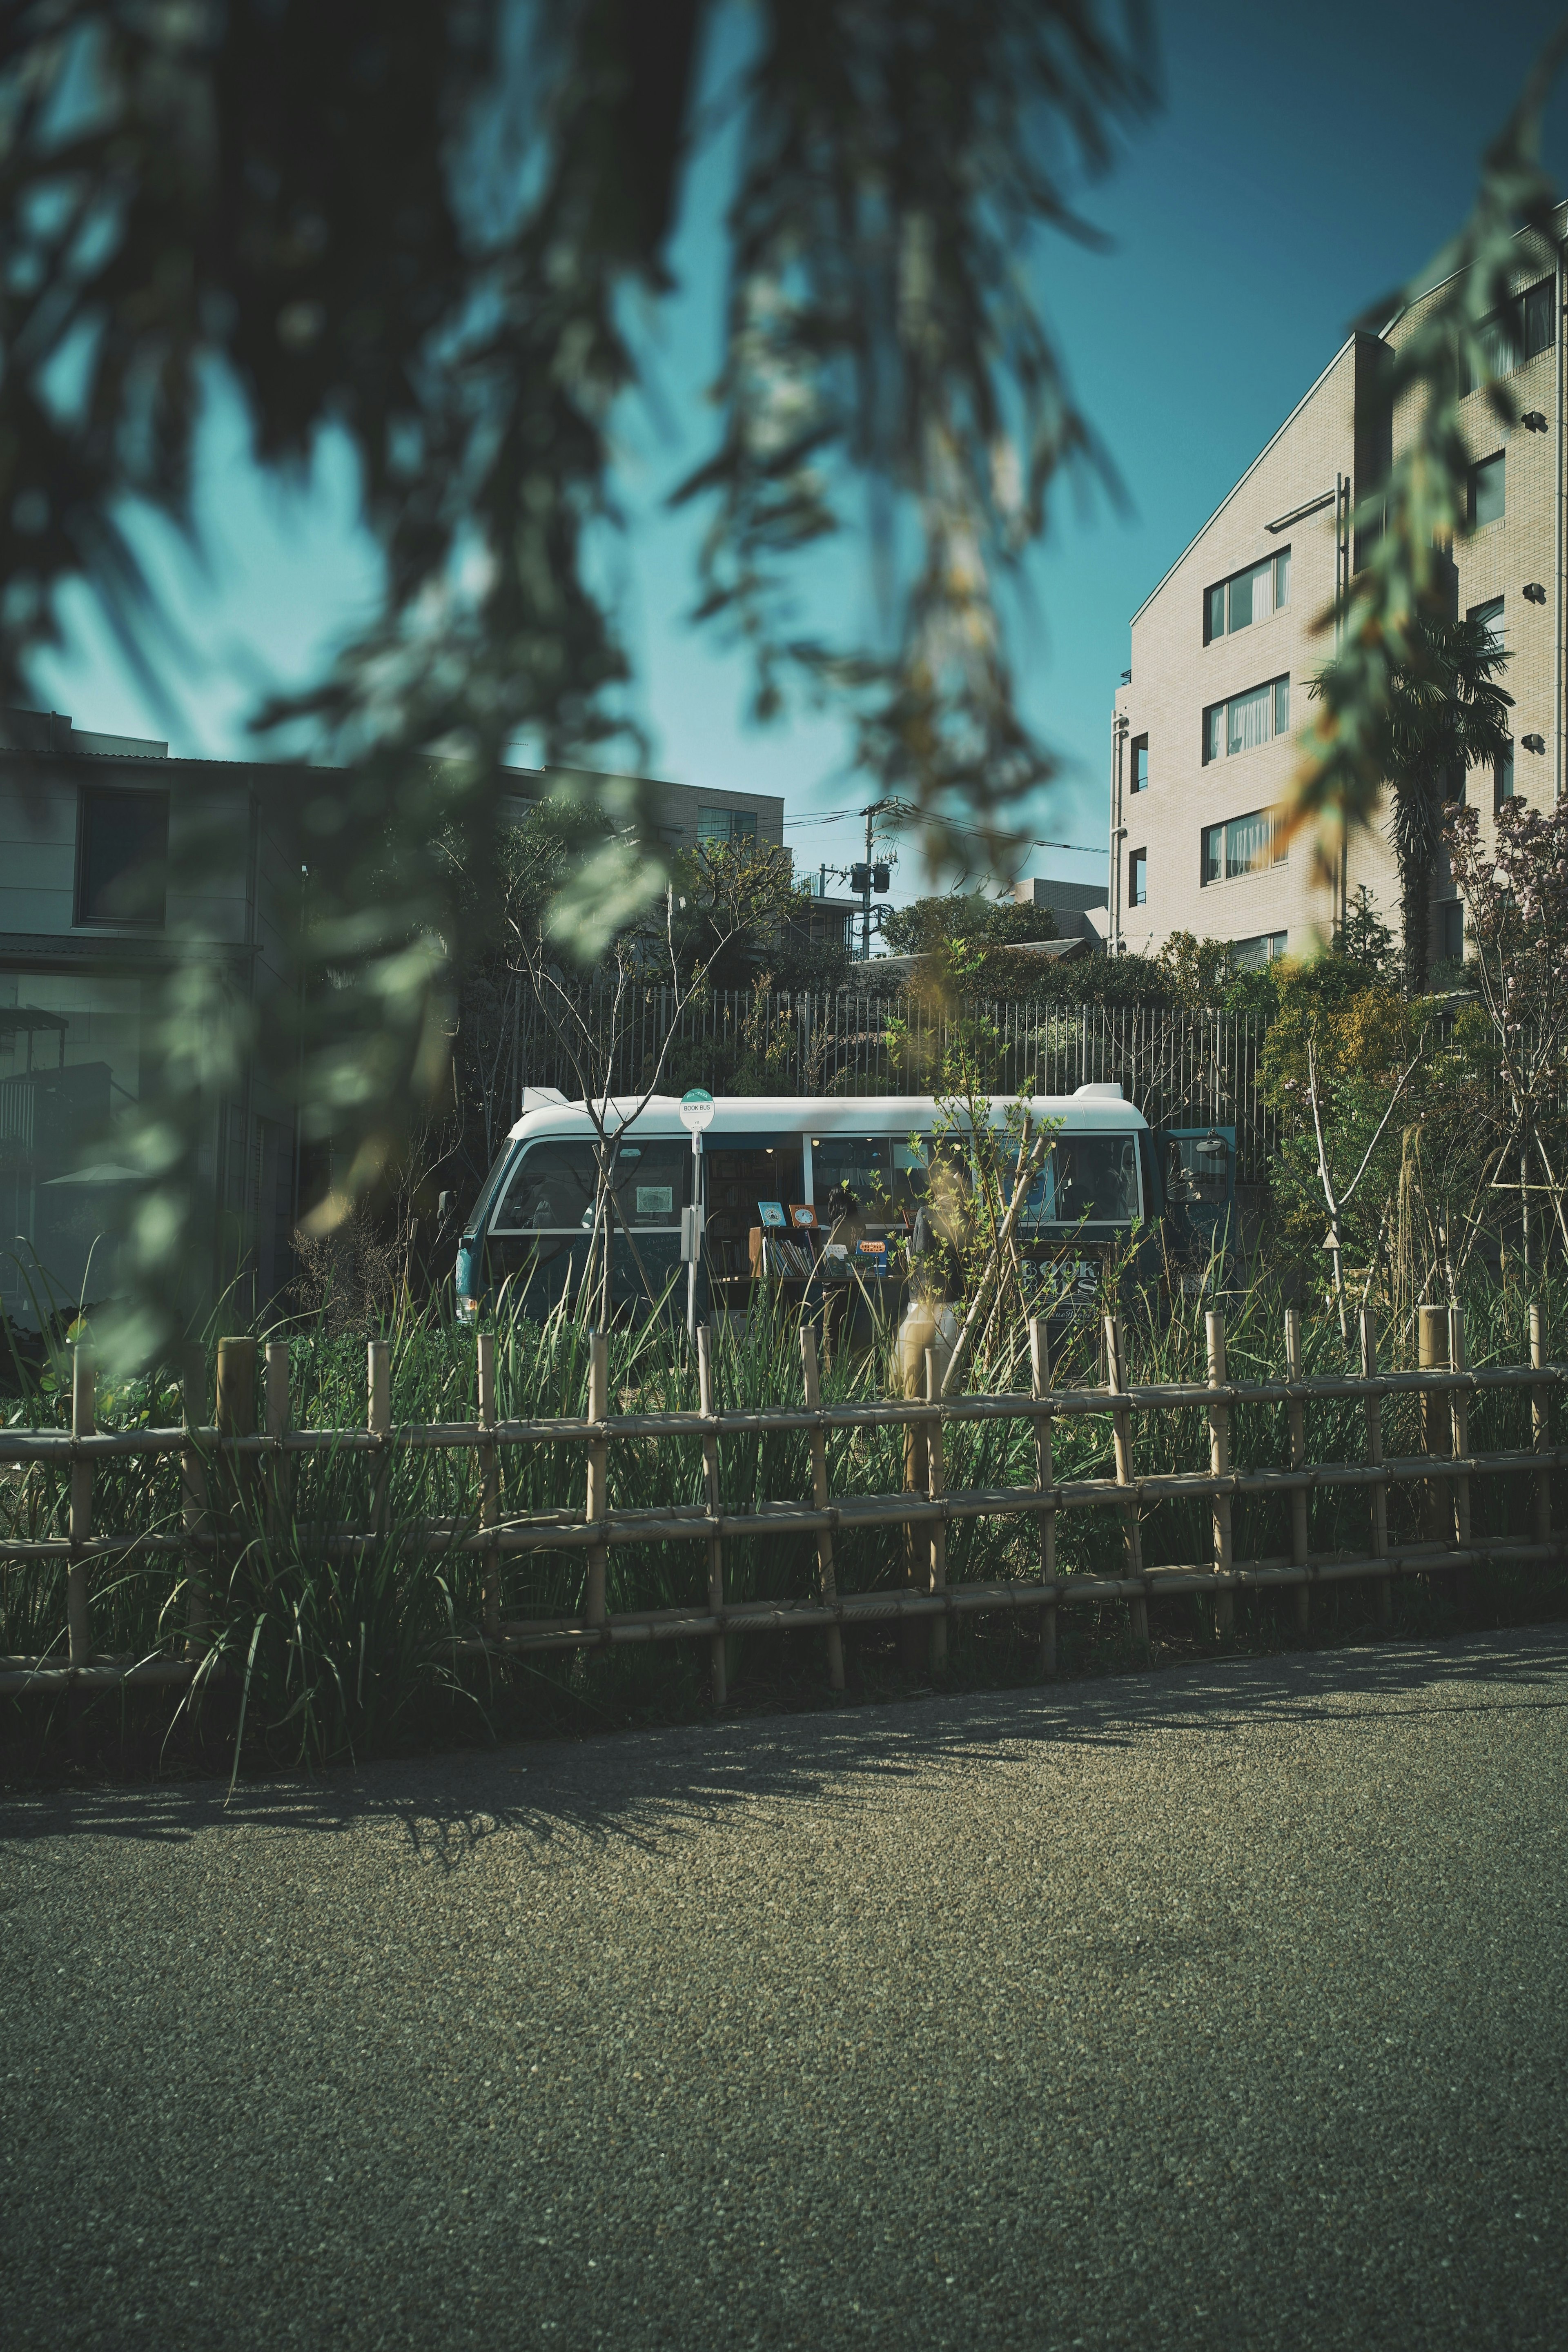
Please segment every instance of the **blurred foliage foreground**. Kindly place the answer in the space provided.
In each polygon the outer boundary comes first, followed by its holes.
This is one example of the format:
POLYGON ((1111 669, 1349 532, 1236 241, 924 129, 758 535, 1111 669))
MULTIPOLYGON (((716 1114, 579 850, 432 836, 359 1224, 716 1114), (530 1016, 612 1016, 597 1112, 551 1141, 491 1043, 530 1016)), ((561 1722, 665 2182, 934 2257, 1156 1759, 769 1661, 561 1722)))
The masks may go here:
MULTIPOLYGON (((336 1155, 323 1224, 391 1182, 450 1081, 451 1002, 468 972, 465 895, 489 878, 519 741, 560 777, 644 763, 615 558, 616 450, 658 405, 658 327, 699 156, 721 173, 710 439, 673 493, 702 515, 694 615, 746 655, 756 717, 825 707, 844 724, 852 772, 910 811, 933 865, 1013 871, 1031 801, 1059 770, 1021 710, 1013 640, 1028 565, 1062 483, 1116 485, 1048 324, 1049 232, 1093 239, 1078 197, 1154 106, 1161 75, 1149 10, 1131 0, 566 0, 538 9, 509 0, 348 0, 331 8, 12 0, 0 30, 0 709, 18 704, 84 588, 154 692, 182 668, 160 566, 143 565, 135 519, 153 514, 198 546, 196 441, 216 387, 243 405, 256 465, 297 479, 330 432, 345 441, 383 572, 378 605, 321 678, 256 718, 311 877, 300 971, 253 1000, 195 950, 147 992, 143 1092, 116 1155, 135 1175, 125 1234, 126 1295, 100 1343, 144 1365, 205 1309, 188 1284, 200 1139, 212 1105, 259 1063, 336 1155), (805 586, 833 541, 862 555, 871 594, 833 598, 865 627, 826 624, 805 586)), ((1556 38, 1487 155, 1471 219, 1399 299, 1437 289, 1381 378, 1378 396, 1413 425, 1353 520, 1371 553, 1345 593, 1286 821, 1313 827, 1327 867, 1384 791, 1395 675, 1418 665, 1448 542, 1468 527, 1461 383, 1479 380, 1506 415, 1485 332, 1555 198, 1539 163, 1541 113, 1564 41, 1556 38)), ((642 787, 620 777, 607 840, 584 821, 542 919, 555 953, 584 966, 672 881, 642 787)), ((232 845, 193 841, 180 887, 199 898, 232 845)))

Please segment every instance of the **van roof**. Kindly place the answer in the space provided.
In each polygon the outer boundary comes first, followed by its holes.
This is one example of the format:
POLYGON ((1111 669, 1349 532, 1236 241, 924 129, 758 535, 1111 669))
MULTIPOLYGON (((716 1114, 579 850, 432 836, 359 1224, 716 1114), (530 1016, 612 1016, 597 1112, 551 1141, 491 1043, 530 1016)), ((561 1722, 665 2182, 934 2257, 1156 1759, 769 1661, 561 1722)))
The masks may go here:
MULTIPOLYGON (((930 1122, 936 1108, 933 1098, 919 1097, 785 1097, 749 1096, 714 1097, 714 1118, 705 1132, 705 1149, 727 1136, 764 1131, 794 1131, 812 1135, 862 1136, 896 1134, 930 1122)), ((1148 1127, 1142 1113, 1122 1097, 1120 1086, 1092 1085, 1067 1096, 1032 1097, 1031 1108, 1058 1123, 1066 1131, 1136 1131, 1148 1127)), ((512 1140, 592 1131, 586 1108, 548 1089, 529 1089, 522 1114, 509 1132, 512 1140)), ((651 1097, 636 1119, 637 1128, 651 1135, 686 1132, 679 1120, 679 1098, 670 1094, 651 1097)), ((1019 1097, 1013 1096, 988 1097, 993 1124, 1001 1125, 1019 1097)), ((640 1097, 612 1098, 610 1112, 617 1123, 637 1113, 640 1097)))

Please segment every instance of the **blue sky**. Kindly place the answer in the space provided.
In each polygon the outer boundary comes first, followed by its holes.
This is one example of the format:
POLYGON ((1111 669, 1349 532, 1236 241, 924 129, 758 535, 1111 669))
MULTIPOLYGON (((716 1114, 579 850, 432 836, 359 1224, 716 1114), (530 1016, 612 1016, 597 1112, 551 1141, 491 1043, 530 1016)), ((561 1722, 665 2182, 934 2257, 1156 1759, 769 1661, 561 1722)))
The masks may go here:
MULTIPOLYGON (((1083 193, 1083 209, 1114 241, 1107 255, 1051 242, 1042 257, 1041 291, 1078 394, 1119 467, 1131 510, 1079 516, 1066 499, 1030 572, 1037 616, 1016 644, 1026 710, 1067 771, 1029 813, 1038 835, 1091 845, 1091 855, 1037 851, 1029 871, 1102 879, 1110 712, 1132 612, 1307 388, 1362 309, 1420 267, 1468 210, 1482 146, 1506 115, 1556 11, 1542 4, 1488 13, 1447 0, 1320 0, 1312 8, 1261 9, 1232 0, 1188 0, 1160 9, 1167 96, 1163 112, 1133 135, 1114 174, 1083 193)), ((214 400, 201 446, 199 508, 208 557, 201 569, 154 530, 142 541, 191 644, 173 717, 150 707, 80 595, 68 604, 68 646, 37 664, 35 698, 98 730, 165 735, 178 752, 243 756, 247 713, 268 687, 299 683, 374 606, 378 567, 355 526, 353 470, 341 447, 323 442, 310 483, 288 492, 255 474, 237 404, 214 400)), ((799 866, 850 861, 856 823, 821 817, 867 798, 832 724, 805 719, 762 733, 747 726, 745 667, 688 625, 699 516, 667 511, 665 496, 704 445, 700 394, 714 352, 717 161, 693 178, 676 260, 680 289, 651 331, 663 412, 626 419, 626 620, 657 772, 687 783, 781 793, 799 866)), ((837 613, 864 603, 863 549, 847 538, 809 582, 837 613)), ((1568 181, 1568 103, 1557 102, 1549 127, 1546 161, 1568 181)), ((911 863, 896 896, 919 886, 911 863)))

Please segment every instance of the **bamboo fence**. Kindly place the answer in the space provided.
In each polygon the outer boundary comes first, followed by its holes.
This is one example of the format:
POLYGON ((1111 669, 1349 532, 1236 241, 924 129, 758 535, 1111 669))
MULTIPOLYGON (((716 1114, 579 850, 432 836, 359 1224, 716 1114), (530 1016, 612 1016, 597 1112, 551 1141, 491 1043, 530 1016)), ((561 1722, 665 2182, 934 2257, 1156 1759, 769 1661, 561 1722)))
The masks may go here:
POLYGON ((372 1456, 368 1522, 294 1530, 294 1540, 341 1556, 395 1541, 482 1556, 482 1607, 474 1630, 442 1642, 442 1654, 484 1657, 692 1639, 709 1643, 715 1702, 723 1701, 727 1636, 816 1631, 824 1635, 829 1684, 843 1687, 843 1629, 896 1619, 931 1619, 933 1659, 941 1661, 951 1620, 973 1611, 1036 1612, 1043 1672, 1055 1671, 1058 1609, 1126 1601, 1135 1638, 1148 1642, 1150 1601, 1178 1593, 1208 1598, 1224 1630, 1238 1590, 1294 1590, 1304 1633, 1314 1586, 1370 1579, 1387 1622, 1394 1579, 1557 1559, 1550 1474, 1568 1465, 1568 1447, 1550 1443, 1550 1397, 1568 1382, 1568 1368, 1544 1360, 1540 1307, 1531 1307, 1529 1366, 1468 1368, 1461 1309, 1423 1309, 1419 1369, 1380 1371, 1371 1310, 1362 1319, 1360 1373, 1302 1378, 1300 1310, 1288 1311, 1283 1378, 1229 1380, 1223 1316, 1209 1314, 1206 1382, 1130 1381, 1121 1318, 1105 1317, 1102 1387, 1052 1390, 1047 1325, 1030 1325, 1031 1391, 942 1396, 936 1357, 927 1355, 925 1397, 832 1406, 820 1403, 815 1333, 802 1328, 802 1404, 729 1412, 714 1404, 711 1359, 700 1349, 700 1410, 612 1414, 605 1338, 593 1338, 587 1417, 502 1421, 496 1413, 495 1336, 479 1334, 476 1421, 393 1426, 387 1343, 369 1343, 366 1424, 361 1429, 290 1427, 288 1347, 268 1345, 259 1430, 254 1339, 220 1343, 215 1420, 200 1413, 205 1365, 198 1354, 185 1374, 183 1427, 99 1433, 92 1363, 84 1348, 75 1355, 70 1432, 0 1431, 0 1466, 53 1464, 68 1472, 68 1532, 0 1544, 0 1562, 67 1562, 67 1656, 0 1657, 0 1694, 19 1695, 193 1681, 230 1671, 210 1645, 216 1570, 242 1546, 268 1541, 288 1517, 293 1465, 313 1453, 372 1456), (139 1659, 99 1655, 92 1645, 92 1577, 141 1554, 167 1554, 185 1587, 185 1633, 175 1649, 139 1659), (94 1465, 131 1454, 179 1458, 179 1528, 135 1535, 94 1532, 94 1465), (611 1612, 605 1607, 609 1551, 652 1541, 705 1546, 707 1596, 694 1606, 611 1612), (721 1507, 721 1461, 726 1437, 807 1433, 811 1491, 740 1512, 721 1507), (694 1505, 616 1508, 612 1465, 617 1443, 685 1438, 701 1444, 705 1499, 694 1505), (473 1456, 475 1507, 469 1518, 390 1523, 385 1497, 397 1454, 440 1448, 473 1456), (943 1432, 958 1424, 998 1421, 1032 1423, 1034 1482, 990 1489, 949 1488, 943 1477, 943 1432), (955 1522, 1005 1516, 1037 1522, 1037 1575, 949 1583, 946 1533, 955 1522), (502 1514, 500 1463, 508 1449, 585 1447, 585 1510, 502 1514), (737 1539, 813 1538, 815 1589, 786 1601, 726 1601, 725 1547, 737 1539), (584 1607, 574 1615, 504 1619, 500 1562, 508 1554, 584 1550, 584 1607), (903 1427, 911 1483, 897 1493, 831 1495, 826 1439, 834 1431, 903 1427), (836 1538, 878 1527, 900 1540, 907 1580, 901 1589, 841 1593, 836 1582, 836 1538), (1198 1408, 1207 1416, 1208 1470, 1140 1471, 1138 1428, 1157 1415, 1198 1408), (1487 1538, 1471 1533, 1471 1481, 1498 1473, 1531 1481, 1531 1536, 1487 1538), (1109 1506, 1119 1528, 1107 1573, 1058 1572, 1057 1525, 1061 1513, 1109 1506), (1356 1400, 1364 1412, 1364 1459, 1315 1464, 1305 1460, 1306 1411, 1319 1400, 1356 1400), (1143 1529, 1162 1505, 1206 1504, 1208 1557, 1173 1565, 1145 1566, 1143 1529), (1468 1415, 1481 1393, 1528 1390, 1532 1443, 1528 1448, 1470 1453, 1468 1415), (1115 1475, 1060 1479, 1053 1472, 1052 1429, 1085 1415, 1110 1418, 1115 1475), (1308 1502, 1313 1491, 1364 1493, 1369 1533, 1361 1551, 1310 1552, 1308 1502), (1289 1503, 1290 1552, 1240 1561, 1232 1557, 1232 1504, 1259 1495, 1289 1503), (1288 1465, 1241 1467, 1231 1458, 1234 1411, 1260 1403, 1287 1408, 1288 1465), (1385 1459, 1381 1436, 1384 1401, 1415 1395, 1425 1452, 1385 1459), (1389 1494, 1414 1485, 1425 1536, 1390 1547, 1389 1494))

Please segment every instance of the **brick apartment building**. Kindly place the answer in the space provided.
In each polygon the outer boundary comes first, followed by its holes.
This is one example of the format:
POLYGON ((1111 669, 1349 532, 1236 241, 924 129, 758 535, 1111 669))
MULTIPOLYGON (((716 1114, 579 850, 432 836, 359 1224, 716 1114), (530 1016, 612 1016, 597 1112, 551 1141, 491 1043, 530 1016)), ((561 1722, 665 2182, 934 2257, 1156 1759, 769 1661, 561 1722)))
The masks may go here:
MULTIPOLYGON (((1391 928, 1398 931, 1397 867, 1381 825, 1352 837, 1335 883, 1315 881, 1309 842, 1280 845, 1274 820, 1294 763, 1293 740, 1309 716, 1308 680, 1327 660, 1331 642, 1313 629, 1355 568, 1352 515, 1386 476, 1403 420, 1378 423, 1378 372, 1419 320, 1431 294, 1374 334, 1352 336, 1131 619, 1131 670, 1115 697, 1112 732, 1110 940, 1112 950, 1153 951, 1176 929, 1234 941, 1246 965, 1310 950, 1327 938, 1347 898, 1364 883, 1391 928)), ((1513 298, 1485 331, 1493 365, 1515 400, 1520 421, 1505 426, 1478 386, 1460 405, 1470 457, 1470 529, 1452 548, 1448 582, 1455 612, 1485 618, 1511 656, 1503 679, 1514 699, 1514 754, 1493 772, 1469 774, 1463 788, 1488 824, 1501 797, 1517 792, 1545 807, 1564 791, 1563 660, 1565 607, 1563 334, 1564 207, 1555 215, 1552 238, 1529 231, 1519 238, 1513 298)), ((1463 952, 1463 909, 1445 869, 1433 888, 1431 949, 1439 959, 1463 952)))

